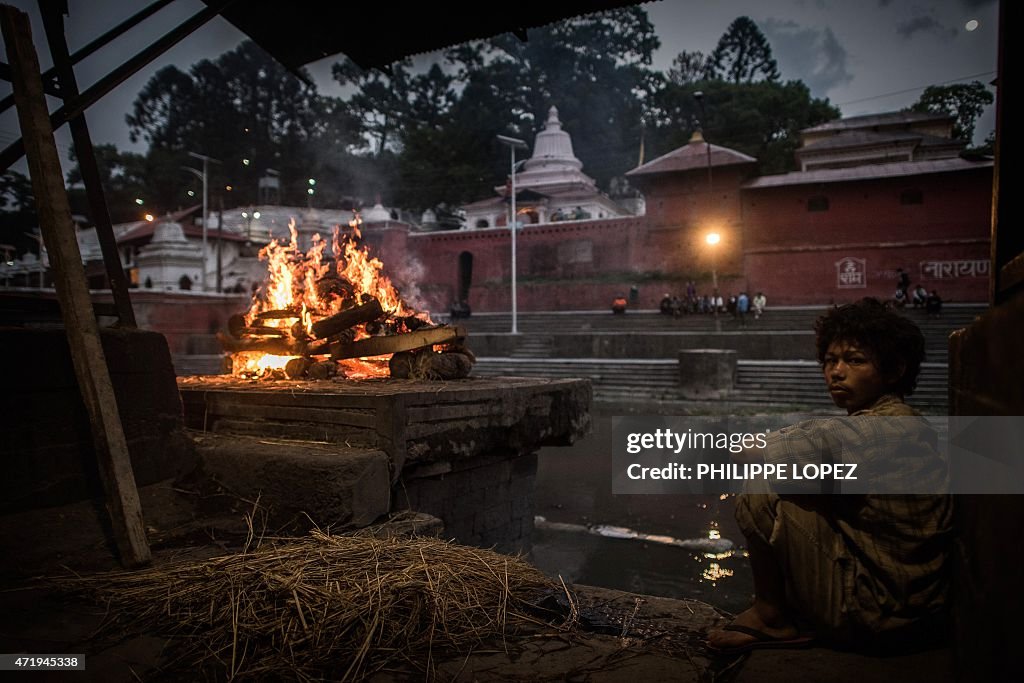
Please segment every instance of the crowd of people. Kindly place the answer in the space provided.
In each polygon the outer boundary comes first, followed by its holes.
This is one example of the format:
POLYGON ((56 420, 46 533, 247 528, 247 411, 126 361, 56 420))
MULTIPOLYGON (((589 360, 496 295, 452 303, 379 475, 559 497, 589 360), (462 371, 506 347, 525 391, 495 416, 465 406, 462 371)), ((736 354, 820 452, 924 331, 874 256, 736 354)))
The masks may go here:
POLYGON ((768 301, 763 292, 759 291, 752 298, 746 291, 730 294, 726 299, 716 290, 709 294, 698 295, 693 281, 687 284, 685 295, 682 297, 666 292, 659 305, 659 309, 662 314, 675 316, 705 314, 728 314, 745 323, 747 315, 751 314, 758 320, 763 314, 768 301))

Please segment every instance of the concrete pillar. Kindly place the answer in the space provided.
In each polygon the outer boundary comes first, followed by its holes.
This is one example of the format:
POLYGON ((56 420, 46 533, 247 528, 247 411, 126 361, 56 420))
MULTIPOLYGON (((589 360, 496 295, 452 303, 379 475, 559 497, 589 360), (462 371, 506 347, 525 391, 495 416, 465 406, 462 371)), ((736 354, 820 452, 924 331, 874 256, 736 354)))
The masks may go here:
POLYGON ((736 381, 737 367, 737 354, 736 350, 712 349, 688 349, 679 351, 680 385, 681 394, 687 399, 712 399, 725 397, 733 390, 736 381))

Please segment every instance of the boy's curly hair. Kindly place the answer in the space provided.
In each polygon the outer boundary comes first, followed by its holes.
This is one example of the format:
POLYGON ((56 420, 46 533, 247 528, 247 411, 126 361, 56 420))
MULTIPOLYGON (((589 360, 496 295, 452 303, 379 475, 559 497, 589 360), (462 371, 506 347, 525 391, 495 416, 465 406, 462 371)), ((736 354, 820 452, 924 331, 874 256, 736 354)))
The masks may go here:
POLYGON ((911 395, 915 389, 921 366, 925 358, 925 339, 920 329, 910 320, 888 309, 878 299, 865 298, 858 302, 835 307, 819 318, 815 324, 817 355, 819 362, 823 364, 828 348, 836 341, 854 343, 872 358, 883 377, 900 376, 888 389, 902 396, 911 395))

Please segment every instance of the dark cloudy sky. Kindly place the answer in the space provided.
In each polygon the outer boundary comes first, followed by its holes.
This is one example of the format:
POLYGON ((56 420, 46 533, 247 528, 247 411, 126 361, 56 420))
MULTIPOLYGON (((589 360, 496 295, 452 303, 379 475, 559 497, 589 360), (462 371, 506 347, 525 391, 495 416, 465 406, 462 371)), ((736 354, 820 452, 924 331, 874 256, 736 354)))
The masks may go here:
MULTIPOLYGON (((987 83, 996 76, 997 0, 664 0, 644 4, 662 42, 654 66, 666 70, 680 50, 710 52, 735 17, 746 15, 753 19, 768 37, 784 79, 802 79, 817 97, 828 97, 846 116, 896 110, 912 104, 926 85, 980 80, 987 83), (975 30, 966 29, 970 20, 978 22, 975 30)), ((121 148, 143 149, 129 143, 125 116, 137 94, 156 70, 171 63, 186 71, 198 59, 213 58, 240 43, 243 34, 217 17, 115 90, 86 114, 95 143, 113 142, 121 148)), ((198 0, 178 0, 120 40, 75 68, 81 89, 86 87, 117 64, 205 6, 198 0)), ((69 0, 68 39, 72 52, 149 3, 116 0, 69 0)), ((32 0, 7 1, 33 14, 33 32, 44 68, 49 65, 43 32, 32 0)), ((340 94, 330 75, 331 58, 309 66, 322 92, 340 94)), ((0 144, 5 146, 20 133, 13 110, 0 115, 0 144)), ((978 142, 994 128, 994 112, 988 111, 977 125, 978 142)), ((378 32, 384 39, 399 39, 384 27, 350 26, 338 30, 378 32)), ((58 143, 64 155, 71 140, 66 130, 58 132, 58 143)), ((0 83, 0 95, 9 92, 9 84, 0 83)))

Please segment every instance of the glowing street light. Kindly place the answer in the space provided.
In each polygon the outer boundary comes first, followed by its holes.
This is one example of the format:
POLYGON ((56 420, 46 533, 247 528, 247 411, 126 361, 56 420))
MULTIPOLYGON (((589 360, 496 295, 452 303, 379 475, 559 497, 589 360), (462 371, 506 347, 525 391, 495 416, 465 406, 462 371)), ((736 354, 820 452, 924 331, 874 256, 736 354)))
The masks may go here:
POLYGON ((247 238, 250 243, 252 239, 251 234, 251 224, 253 219, 259 219, 262 214, 258 211, 253 211, 251 214, 246 211, 242 211, 241 216, 246 219, 247 225, 247 238))
POLYGON ((136 204, 142 206, 144 203, 143 199, 139 198, 136 198, 135 201, 136 204))

